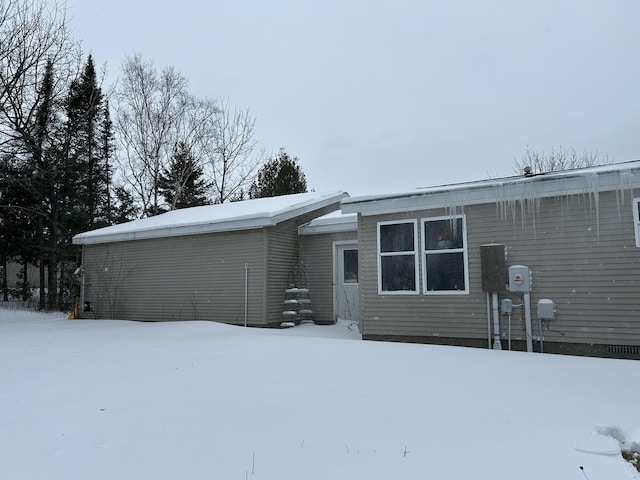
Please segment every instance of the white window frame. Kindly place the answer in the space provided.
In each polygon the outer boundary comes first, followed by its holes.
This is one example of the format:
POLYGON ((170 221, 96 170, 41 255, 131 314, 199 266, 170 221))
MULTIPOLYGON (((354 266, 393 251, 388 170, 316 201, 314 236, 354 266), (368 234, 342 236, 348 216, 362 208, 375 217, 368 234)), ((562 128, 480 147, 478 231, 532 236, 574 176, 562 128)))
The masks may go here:
POLYGON ((378 287, 378 294, 383 295, 414 295, 419 294, 419 265, 418 261, 419 251, 418 223, 417 219, 403 220, 383 221, 377 223, 377 253, 378 287), (414 256, 415 290, 397 290, 387 291, 382 289, 382 258, 389 256, 399 256, 401 255, 406 256, 410 255, 414 256), (413 224, 414 248, 412 251, 390 252, 381 252, 380 231, 382 226, 386 225, 405 224, 407 223, 413 224))
POLYGON ((640 198, 634 198, 633 201, 634 228, 635 234, 636 247, 640 247, 640 198))
POLYGON ((469 289, 468 247, 466 221, 466 215, 462 214, 421 218, 420 222, 421 236, 422 273, 423 283, 423 294, 428 295, 469 295, 469 289), (451 253, 463 253, 464 276, 465 290, 444 290, 432 291, 428 290, 427 279, 427 255, 432 254, 443 254, 444 252, 451 253), (462 218, 462 224, 463 248, 457 248, 442 250, 427 250, 425 238, 425 222, 444 220, 456 220, 462 218))

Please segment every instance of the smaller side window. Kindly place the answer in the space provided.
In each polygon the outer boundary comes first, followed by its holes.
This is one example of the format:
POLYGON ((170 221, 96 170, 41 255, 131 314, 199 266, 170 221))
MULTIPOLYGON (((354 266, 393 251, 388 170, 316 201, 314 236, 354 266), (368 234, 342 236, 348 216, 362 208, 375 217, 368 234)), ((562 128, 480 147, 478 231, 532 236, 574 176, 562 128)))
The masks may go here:
POLYGON ((633 201, 634 226, 636 245, 636 247, 640 247, 640 198, 635 198, 633 201))

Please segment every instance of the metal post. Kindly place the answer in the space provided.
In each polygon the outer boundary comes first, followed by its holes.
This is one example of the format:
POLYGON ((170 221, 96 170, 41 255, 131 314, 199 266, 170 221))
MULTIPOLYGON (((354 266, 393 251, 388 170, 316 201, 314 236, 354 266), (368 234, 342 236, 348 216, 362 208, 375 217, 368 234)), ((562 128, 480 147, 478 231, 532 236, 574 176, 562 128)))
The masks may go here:
POLYGON ((526 337, 527 352, 533 352, 532 333, 531 315, 530 300, 530 292, 524 292, 525 321, 526 337))
POLYGON ((249 264, 245 262, 244 266, 245 272, 245 288, 244 309, 244 326, 247 327, 248 319, 248 278, 249 264))
POLYGON ((492 347, 491 320, 491 312, 490 293, 488 292, 486 293, 487 315, 488 339, 488 348, 491 349, 492 347))
POLYGON ((502 348, 500 337, 499 309, 498 306, 498 293, 493 291, 492 295, 492 299, 494 319, 494 334, 493 349, 497 350, 501 350, 502 348))
POLYGON ((85 296, 85 273, 83 268, 80 272, 81 278, 80 293, 79 308, 79 312, 83 312, 84 310, 85 296))

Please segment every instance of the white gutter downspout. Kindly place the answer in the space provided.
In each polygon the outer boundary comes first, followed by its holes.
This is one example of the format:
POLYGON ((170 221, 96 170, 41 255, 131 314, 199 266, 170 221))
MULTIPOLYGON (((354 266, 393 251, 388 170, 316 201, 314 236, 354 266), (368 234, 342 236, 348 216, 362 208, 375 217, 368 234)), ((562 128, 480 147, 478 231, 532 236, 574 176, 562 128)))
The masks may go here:
POLYGON ((487 316, 488 339, 488 348, 490 349, 492 348, 491 321, 491 311, 490 298, 490 294, 488 291, 486 294, 487 316))
POLYGON ((501 350, 502 346, 500 340, 500 325, 498 301, 498 293, 493 291, 492 296, 493 311, 494 319, 494 332, 493 349, 497 350, 501 350))
POLYGON ((247 327, 248 319, 248 280, 249 264, 245 262, 244 266, 245 272, 245 286, 244 307, 244 326, 247 327))

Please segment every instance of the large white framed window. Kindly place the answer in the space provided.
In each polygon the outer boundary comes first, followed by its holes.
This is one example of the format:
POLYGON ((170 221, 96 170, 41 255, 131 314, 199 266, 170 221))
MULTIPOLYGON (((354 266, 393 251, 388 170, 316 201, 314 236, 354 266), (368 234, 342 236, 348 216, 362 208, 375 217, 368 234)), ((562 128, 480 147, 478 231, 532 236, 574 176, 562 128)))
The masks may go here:
POLYGON ((468 294, 468 263, 466 229, 466 217, 462 215, 438 217, 421 219, 422 230, 423 278, 423 293, 428 294, 468 294))
POLYGON ((378 250, 378 290, 380 294, 419 294, 418 265, 418 251, 417 220, 400 221, 381 222, 377 223, 378 250))
POLYGON ((636 243, 636 247, 640 247, 640 198, 634 198, 633 203, 634 225, 635 237, 636 243))

